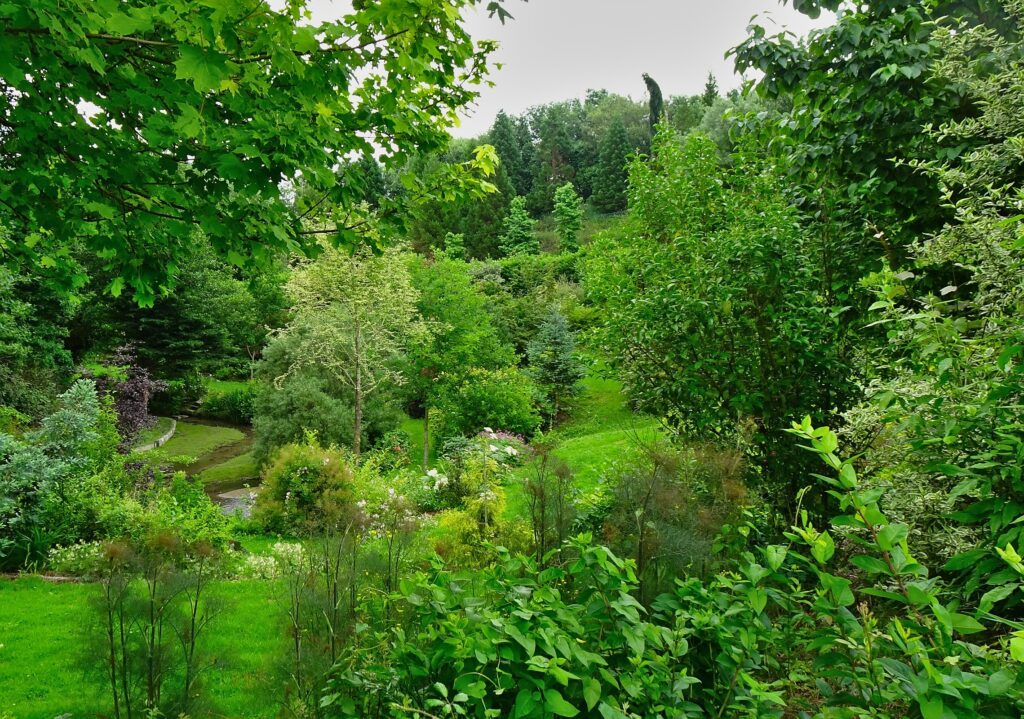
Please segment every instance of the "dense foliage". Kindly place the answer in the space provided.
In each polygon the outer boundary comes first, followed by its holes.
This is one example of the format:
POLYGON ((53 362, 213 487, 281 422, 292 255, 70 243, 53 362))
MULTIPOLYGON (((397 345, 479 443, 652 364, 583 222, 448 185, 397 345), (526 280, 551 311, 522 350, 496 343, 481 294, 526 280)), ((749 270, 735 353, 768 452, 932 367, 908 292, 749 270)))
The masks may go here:
POLYGON ((837 12, 833 22, 801 39, 753 26, 732 57, 760 75, 745 92, 722 92, 712 76, 699 94, 667 98, 648 74, 642 101, 602 91, 497 117, 484 146, 447 137, 445 126, 483 79, 491 43, 473 43, 462 26, 474 0, 356 3, 339 23, 310 24, 302 4, 46 2, 0 4, 0 162, 12 179, 0 192, 0 570, 76 578, 68 593, 35 579, 0 582, 2 663, 0 714, 116 716, 468 717, 1013 719, 1024 715, 1024 14, 1024 0, 954 2, 793 0, 802 13, 837 12), (38 650, 56 629, 48 609, 73 596, 88 646, 74 680, 98 693, 42 686, 69 652, 38 650), (223 689, 245 697, 243 710, 219 702, 223 689))
MULTIPOLYGON (((197 6, 187 0, 122 8, 116 3, 75 2, 70 5, 56 1, 6 4, 2 11, 0 158, 11 179, 2 188, 3 221, 12 223, 14 240, 5 250, 33 266, 56 271, 67 283, 79 287, 86 278, 76 259, 81 249, 95 255, 116 273, 107 287, 116 295, 127 285, 141 303, 151 304, 158 288, 173 285, 182 247, 165 241, 167 233, 186 238, 196 225, 212 239, 221 256, 233 264, 266 261, 276 252, 315 247, 319 236, 301 224, 308 209, 289 207, 277 184, 299 178, 311 195, 329 197, 338 205, 361 200, 361 190, 334 170, 349 167, 349 155, 371 156, 374 146, 391 149, 389 160, 401 164, 411 148, 434 151, 447 140, 446 125, 458 108, 470 102, 487 71, 486 59, 495 44, 474 42, 464 29, 460 13, 478 2, 408 4, 400 1, 357 5, 338 22, 302 23, 306 2, 292 0, 278 10, 267 4, 213 3, 197 6)), ((330 234, 352 243, 354 228, 343 217, 329 226, 330 234)))

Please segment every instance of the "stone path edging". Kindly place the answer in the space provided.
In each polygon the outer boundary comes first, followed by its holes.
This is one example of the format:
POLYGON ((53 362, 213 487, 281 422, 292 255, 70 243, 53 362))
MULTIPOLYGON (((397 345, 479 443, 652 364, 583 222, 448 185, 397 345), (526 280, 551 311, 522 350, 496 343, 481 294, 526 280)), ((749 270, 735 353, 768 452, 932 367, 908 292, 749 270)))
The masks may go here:
POLYGON ((136 447, 133 451, 142 452, 149 451, 162 446, 173 437, 176 431, 177 421, 172 418, 169 431, 164 435, 153 442, 142 446, 136 447))

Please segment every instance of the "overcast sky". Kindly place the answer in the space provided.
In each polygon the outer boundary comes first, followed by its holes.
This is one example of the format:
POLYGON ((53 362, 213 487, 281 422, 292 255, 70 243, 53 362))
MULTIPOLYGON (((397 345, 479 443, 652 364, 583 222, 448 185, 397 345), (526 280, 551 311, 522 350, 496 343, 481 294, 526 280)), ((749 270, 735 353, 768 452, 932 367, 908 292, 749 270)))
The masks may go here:
MULTIPOLYGON (((532 105, 584 96, 588 89, 603 89, 641 99, 646 93, 641 76, 646 71, 659 83, 665 96, 700 93, 709 71, 715 74, 723 91, 741 84, 723 54, 746 38, 746 28, 755 14, 767 28, 788 29, 801 35, 828 22, 825 16, 815 22, 777 0, 528 0, 504 0, 515 19, 503 25, 481 9, 468 19, 470 32, 477 39, 496 39, 502 44, 493 59, 504 67, 491 73, 496 87, 485 89, 476 107, 468 112, 461 126, 452 130, 458 137, 483 135, 500 109, 519 114, 532 105)), ((336 19, 351 7, 349 0, 309 0, 316 19, 336 19)))
POLYGON ((724 57, 725 52, 743 40, 752 17, 756 14, 767 28, 788 29, 800 35, 830 22, 825 16, 814 21, 775 0, 530 0, 525 4, 517 0, 505 0, 515 19, 503 26, 495 19, 489 19, 482 10, 469 20, 473 37, 500 40, 501 46, 494 58, 504 66, 491 74, 497 86, 485 90, 476 108, 453 133, 460 136, 475 136, 487 131, 499 109, 518 113, 535 104, 583 96, 589 88, 602 88, 639 99, 646 96, 641 74, 647 72, 658 82, 665 96, 700 93, 709 71, 715 74, 722 90, 739 86, 742 80, 733 73, 732 62, 724 57))

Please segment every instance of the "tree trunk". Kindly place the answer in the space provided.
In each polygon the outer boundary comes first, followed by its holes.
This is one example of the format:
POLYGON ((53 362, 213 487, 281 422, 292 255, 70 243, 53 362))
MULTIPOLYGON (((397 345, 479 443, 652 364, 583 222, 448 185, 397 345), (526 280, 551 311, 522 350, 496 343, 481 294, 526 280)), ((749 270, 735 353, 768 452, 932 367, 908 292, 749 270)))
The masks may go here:
POLYGON ((356 375, 354 417, 354 425, 353 452, 357 459, 360 455, 361 449, 361 438, 363 407, 363 399, 360 372, 357 367, 356 375))
POLYGON ((423 436, 423 449, 422 462, 423 470, 427 471, 429 467, 430 431, 429 433, 429 406, 425 404, 424 409, 423 436))
POLYGON ((362 346, 361 327, 357 320, 355 327, 354 343, 355 367, 354 398, 354 425, 353 452, 356 458, 360 457, 363 407, 362 373, 361 374, 362 360, 361 354, 362 346))

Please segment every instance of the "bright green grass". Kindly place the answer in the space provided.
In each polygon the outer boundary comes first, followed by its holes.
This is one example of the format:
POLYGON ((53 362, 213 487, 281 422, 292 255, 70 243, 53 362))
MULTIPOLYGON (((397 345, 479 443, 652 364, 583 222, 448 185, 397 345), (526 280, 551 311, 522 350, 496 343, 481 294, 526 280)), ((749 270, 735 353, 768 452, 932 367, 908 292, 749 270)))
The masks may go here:
POLYGON ((251 554, 266 555, 270 554, 274 545, 283 541, 288 541, 279 536, 273 536, 262 534, 256 535, 240 535, 233 537, 241 546, 244 551, 251 554))
POLYGON ((252 452, 250 451, 207 469, 199 474, 198 477, 202 483, 206 484, 253 478, 258 477, 260 473, 252 452))
MULTIPOLYGON (((103 655, 86 637, 93 618, 90 607, 100 588, 93 584, 51 584, 33 577, 0 582, 0 715, 20 719, 49 719, 64 715, 76 719, 105 715, 111 708, 99 658, 103 655)), ((225 607, 210 628, 203 645, 205 656, 215 663, 203 675, 208 706, 194 713, 194 719, 229 717, 268 718, 276 716, 276 698, 284 694, 272 658, 281 655, 283 643, 280 616, 283 611, 281 596, 272 582, 220 582, 211 589, 225 607)))
POLYGON ((250 383, 248 380, 221 380, 210 378, 205 381, 207 393, 211 393, 215 392, 224 393, 245 389, 250 383))
POLYGON ((246 436, 236 428, 197 424, 179 420, 174 437, 163 446, 162 451, 169 457, 186 456, 197 459, 224 445, 239 441, 246 436))
POLYGON ((152 427, 140 433, 135 443, 135 446, 141 446, 149 444, 164 436, 170 430, 172 421, 169 417, 158 417, 156 424, 152 427))
MULTIPOLYGON (((400 429, 410 436, 409 456, 411 465, 418 468, 422 463, 424 441, 423 432, 423 419, 415 419, 406 417, 400 424, 400 429)), ((437 450, 435 444, 435 436, 432 434, 430 438, 431 444, 429 457, 431 465, 435 463, 437 450)))
MULTIPOLYGON (((660 436, 661 430, 656 420, 635 414, 629 409, 619 381, 605 377, 604 367, 599 362, 591 369, 591 374, 582 381, 582 391, 575 403, 569 420, 548 434, 548 438, 556 444, 554 455, 568 464, 573 472, 575 486, 582 492, 592 491, 601 480, 609 475, 615 465, 633 454, 644 444, 652 442, 660 436)), ((533 472, 531 464, 518 469, 506 489, 507 503, 506 512, 511 516, 524 515, 527 510, 521 481, 533 472)))

